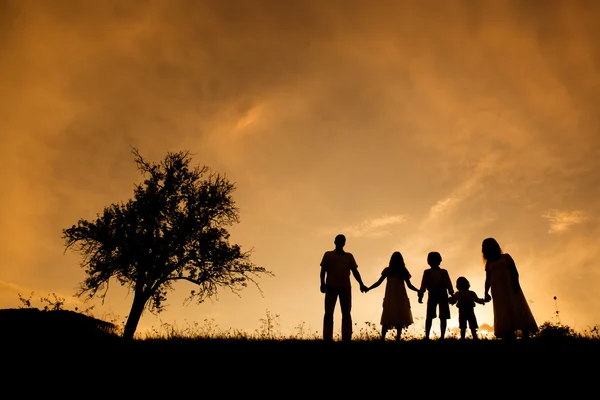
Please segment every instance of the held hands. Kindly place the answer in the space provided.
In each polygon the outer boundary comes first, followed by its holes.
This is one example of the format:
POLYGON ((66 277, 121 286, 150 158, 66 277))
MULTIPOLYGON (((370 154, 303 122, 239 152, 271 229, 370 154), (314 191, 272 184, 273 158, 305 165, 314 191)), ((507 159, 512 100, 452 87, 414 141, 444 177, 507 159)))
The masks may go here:
POLYGON ((448 300, 449 304, 454 305, 456 304, 456 300, 454 296, 452 295, 450 296, 449 296, 448 300))
POLYGON ((418 303, 422 304, 423 302, 423 297, 424 293, 420 291, 418 293, 418 303))
POLYGON ((484 300, 486 302, 487 302, 491 301, 491 297, 489 293, 485 293, 484 300))

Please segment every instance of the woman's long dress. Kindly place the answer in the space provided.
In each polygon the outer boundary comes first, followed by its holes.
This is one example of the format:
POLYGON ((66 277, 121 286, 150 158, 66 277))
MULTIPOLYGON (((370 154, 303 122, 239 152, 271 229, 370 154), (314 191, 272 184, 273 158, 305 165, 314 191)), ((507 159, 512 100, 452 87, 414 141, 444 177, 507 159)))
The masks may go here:
POLYGON ((538 331, 538 326, 528 304, 521 287, 515 287, 514 272, 514 262, 509 254, 503 254, 497 261, 489 261, 486 265, 486 270, 489 274, 494 316, 494 332, 495 336, 500 338, 512 335, 518 330, 529 333, 533 333, 538 331))

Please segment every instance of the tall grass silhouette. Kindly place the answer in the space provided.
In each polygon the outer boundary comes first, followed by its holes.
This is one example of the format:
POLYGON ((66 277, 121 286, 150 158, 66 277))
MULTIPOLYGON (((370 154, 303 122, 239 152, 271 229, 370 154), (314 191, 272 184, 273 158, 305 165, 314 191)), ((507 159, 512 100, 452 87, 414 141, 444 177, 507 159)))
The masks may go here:
MULTIPOLYGON (((3 328, 2 335, 16 338, 25 337, 30 341, 36 334, 42 339, 49 335, 56 339, 57 335, 72 338, 77 335, 88 335, 81 339, 89 339, 90 332, 102 333, 101 337, 119 338, 122 334, 126 319, 117 315, 94 316, 93 308, 66 310, 65 299, 53 293, 39 298, 41 307, 35 307, 32 301, 33 292, 28 298, 18 294, 22 306, 18 309, 10 309, 0 310, 0 324, 3 328), (32 330, 26 336, 24 330, 32 330)), ((215 341, 266 342, 322 342, 321 332, 308 330, 304 322, 298 323, 290 334, 282 333, 279 314, 274 313, 267 309, 264 316, 259 319, 259 327, 251 332, 232 328, 223 328, 211 317, 198 322, 185 320, 180 324, 163 322, 147 331, 138 333, 134 341, 141 342, 167 343, 171 341, 206 342, 215 341)), ((554 320, 542 322, 538 333, 526 341, 533 347, 535 343, 600 342, 600 325, 597 324, 579 332, 559 321, 557 308, 554 320)), ((368 322, 354 324, 353 343, 381 343, 380 328, 379 324, 368 322)), ((397 344, 424 343, 424 325, 414 324, 404 329, 401 342, 397 344)), ((444 343, 461 342, 458 328, 449 328, 444 343)), ((502 342, 490 332, 479 331, 480 342, 502 342)), ((387 342, 393 343, 396 333, 394 329, 387 334, 387 342)), ((338 331, 334 336, 334 341, 338 342, 342 339, 338 331)), ((439 341, 439 336, 433 335, 432 339, 439 341)))

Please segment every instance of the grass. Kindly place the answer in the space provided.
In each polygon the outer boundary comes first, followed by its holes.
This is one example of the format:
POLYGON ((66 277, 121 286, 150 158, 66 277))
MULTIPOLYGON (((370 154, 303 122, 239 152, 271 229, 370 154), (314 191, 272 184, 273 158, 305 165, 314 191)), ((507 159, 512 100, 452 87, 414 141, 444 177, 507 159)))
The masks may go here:
MULTIPOLYGON (((93 308, 65 310, 65 299, 53 293, 40 299, 43 308, 32 306, 33 292, 28 298, 18 295, 22 305, 19 309, 0 309, 0 335, 11 335, 15 337, 27 337, 43 332, 44 336, 51 335, 55 341, 57 336, 67 337, 71 340, 78 335, 86 340, 91 339, 120 338, 126 321, 118 316, 107 315, 97 319, 93 314, 93 308)), ((322 342, 320 332, 307 330, 303 321, 297 325, 292 334, 284 335, 281 331, 278 315, 266 310, 265 316, 259 319, 260 325, 253 333, 230 328, 224 330, 212 319, 204 319, 202 323, 185 321, 182 327, 173 324, 163 323, 147 332, 136 334, 135 343, 200 342, 266 342, 271 343, 294 342, 313 343, 322 342)), ((579 332, 559 322, 547 321, 540 325, 538 334, 527 340, 520 339, 532 346, 538 343, 553 345, 565 343, 600 343, 600 326, 596 325, 586 330, 579 332)), ((365 344, 380 343, 380 325, 365 321, 362 327, 355 323, 352 343, 365 344)), ((397 346, 423 342, 427 344, 440 340, 434 333, 431 341, 423 341, 424 331, 412 325, 402 332, 402 339, 398 342, 394 341, 396 334, 394 329, 388 332, 386 343, 393 342, 397 346)), ((445 343, 459 342, 464 343, 473 341, 468 330, 466 340, 460 340, 458 328, 447 330, 445 343)), ((479 344, 486 343, 501 342, 507 345, 517 343, 498 340, 490 333, 480 330, 478 334, 479 344)), ((339 332, 334 338, 334 342, 340 342, 339 332)))
POLYGON ((212 319, 180 328, 165 324, 144 336, 128 342, 121 338, 118 326, 71 311, 57 310, 13 309, 0 311, 3 375, 5 382, 30 382, 19 385, 30 393, 39 389, 46 398, 53 387, 59 396, 69 389, 77 393, 114 392, 123 395, 174 398, 179 390, 183 396, 193 392, 212 393, 217 390, 232 396, 243 395, 281 396, 291 393, 308 395, 348 393, 355 396, 384 379, 431 395, 457 391, 463 379, 475 388, 481 385, 481 391, 488 390, 496 379, 502 382, 492 393, 511 395, 522 387, 539 397, 544 389, 549 390, 548 396, 568 388, 570 396, 584 396, 597 382, 595 366, 600 355, 600 340, 597 327, 583 334, 558 324, 545 323, 535 338, 506 341, 487 338, 461 340, 451 334, 444 340, 422 340, 416 332, 406 332, 401 341, 380 341, 377 327, 367 323, 357 332, 352 342, 324 343, 316 332, 303 332, 301 324, 294 335, 284 336, 279 333, 275 316, 267 313, 259 329, 250 333, 233 330, 220 330, 212 319), (24 323, 26 313, 39 316, 35 322, 24 323), (328 382, 339 381, 342 387, 334 391, 328 382), (2 317, 14 313, 12 321, 2 317), (423 379, 434 380, 423 387, 423 379))
POLYGON ((444 340, 422 340, 423 333, 413 326, 404 332, 400 342, 394 340, 395 332, 390 332, 387 341, 381 342, 379 326, 371 323, 356 324, 353 341, 347 344, 337 340, 332 343, 323 342, 318 332, 307 331, 301 322, 292 335, 282 335, 279 325, 279 315, 268 312, 260 321, 260 327, 252 332, 221 328, 211 319, 177 326, 164 323, 131 341, 121 339, 122 322, 94 318, 88 311, 69 311, 63 309, 60 299, 47 298, 53 305, 39 309, 26 304, 24 308, 0 310, 0 343, 4 344, 3 363, 20 376, 89 381, 99 379, 114 381, 134 374, 142 374, 147 382, 169 376, 177 381, 187 377, 191 379, 221 379, 225 376, 252 377, 268 391, 274 380, 292 380, 290 384, 298 385, 298 379, 306 384, 318 383, 322 374, 340 373, 346 370, 373 384, 382 375, 393 373, 405 380, 415 380, 433 374, 439 380, 475 379, 478 375, 482 381, 495 376, 505 376, 512 384, 528 377, 524 384, 546 385, 554 389, 568 383, 571 393, 595 382, 596 365, 600 356, 600 334, 598 325, 583 332, 576 332, 568 326, 552 322, 543 323, 538 334, 531 338, 506 341, 484 336, 479 340, 460 340, 456 332, 450 331, 444 340))
MULTIPOLYGON (((58 336, 74 340, 78 337, 83 340, 119 340, 123 330, 124 322, 115 317, 108 321, 94 317, 88 312, 65 310, 59 300, 54 307, 35 308, 30 306, 14 309, 0 310, 0 323, 3 327, 2 334, 15 338, 50 337, 56 341, 58 336)), ((279 322, 279 316, 267 310, 265 317, 259 319, 260 327, 253 332, 220 328, 214 319, 205 319, 202 323, 185 321, 184 327, 166 323, 153 328, 148 332, 137 334, 132 343, 161 343, 165 345, 169 343, 244 343, 265 343, 269 345, 291 343, 303 343, 308 345, 322 342, 320 333, 307 331, 303 323, 296 326, 295 332, 289 335, 282 334, 279 322)), ((400 342, 395 341, 396 331, 391 329, 384 344, 380 339, 380 326, 366 321, 362 327, 355 325, 352 343, 357 345, 386 345, 390 343, 396 346, 427 346, 435 342, 458 343, 462 346, 469 342, 482 346, 499 346, 499 342, 507 346, 523 342, 529 347, 542 346, 556 346, 568 343, 579 343, 593 346, 600 341, 600 329, 598 325, 582 332, 577 332, 568 326, 548 321, 542 324, 538 333, 530 339, 519 338, 512 342, 495 339, 492 334, 480 332, 478 341, 472 340, 469 330, 466 340, 460 340, 457 329, 447 331, 446 338, 442 341, 434 335, 430 341, 423 340, 424 334, 413 325, 404 330, 400 342)), ((333 346, 340 341, 340 335, 335 334, 333 346)))

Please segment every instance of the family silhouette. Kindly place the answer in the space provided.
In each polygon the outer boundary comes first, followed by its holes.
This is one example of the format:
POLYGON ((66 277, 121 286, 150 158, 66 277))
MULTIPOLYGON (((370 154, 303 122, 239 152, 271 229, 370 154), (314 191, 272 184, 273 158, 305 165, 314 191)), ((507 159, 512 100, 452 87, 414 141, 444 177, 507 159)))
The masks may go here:
POLYGON ((394 251, 387 266, 382 271, 378 280, 368 287, 364 284, 353 254, 344 250, 346 238, 343 234, 339 234, 334 239, 335 249, 325 252, 320 264, 320 291, 325 294, 323 328, 323 341, 333 341, 334 313, 336 305, 339 298, 342 317, 341 325, 342 341, 347 342, 352 339, 352 319, 351 315, 352 299, 351 274, 359 284, 361 293, 366 293, 378 287, 386 280, 380 323, 381 327, 381 340, 385 341, 389 329, 396 329, 396 341, 400 341, 404 329, 414 323, 407 288, 417 293, 418 302, 423 304, 423 297, 427 294, 424 340, 429 340, 434 318, 439 318, 441 341, 445 338, 448 320, 451 316, 450 305, 457 307, 461 341, 466 339, 466 332, 468 327, 474 340, 478 339, 478 324, 475 312, 476 304, 484 305, 491 301, 494 315, 494 334, 497 338, 506 340, 515 339, 519 331, 524 339, 540 330, 530 309, 520 285, 518 271, 512 257, 502 251, 500 246, 494 238, 486 238, 482 243, 482 254, 485 265, 485 287, 484 298, 480 298, 471 288, 469 280, 462 275, 457 279, 455 292, 448 270, 441 268, 442 258, 440 253, 435 251, 429 252, 426 259, 429 267, 423 271, 420 287, 415 287, 411 281, 412 276, 406 266, 402 252, 394 251))

